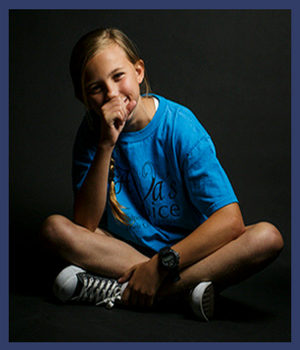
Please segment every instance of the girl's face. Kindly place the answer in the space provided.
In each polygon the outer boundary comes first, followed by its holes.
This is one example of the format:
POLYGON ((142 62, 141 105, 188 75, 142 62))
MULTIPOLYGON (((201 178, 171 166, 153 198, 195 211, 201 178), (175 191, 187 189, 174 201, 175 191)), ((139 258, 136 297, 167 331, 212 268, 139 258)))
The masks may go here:
POLYGON ((93 109, 98 115, 101 115, 101 107, 112 98, 116 96, 121 97, 126 106, 131 100, 135 100, 138 106, 140 91, 139 85, 142 83, 144 76, 144 64, 142 60, 138 61, 136 64, 132 64, 128 59, 126 54, 122 48, 118 45, 114 44, 101 51, 88 61, 85 72, 85 89, 89 107, 93 109))

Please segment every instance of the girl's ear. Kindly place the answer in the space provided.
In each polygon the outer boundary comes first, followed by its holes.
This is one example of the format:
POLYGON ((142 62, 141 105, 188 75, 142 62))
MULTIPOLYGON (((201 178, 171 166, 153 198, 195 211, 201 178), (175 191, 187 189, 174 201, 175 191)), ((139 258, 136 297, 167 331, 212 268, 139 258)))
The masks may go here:
POLYGON ((139 60, 139 61, 135 63, 135 69, 137 77, 137 80, 140 85, 143 82, 145 69, 144 62, 141 60, 139 60))

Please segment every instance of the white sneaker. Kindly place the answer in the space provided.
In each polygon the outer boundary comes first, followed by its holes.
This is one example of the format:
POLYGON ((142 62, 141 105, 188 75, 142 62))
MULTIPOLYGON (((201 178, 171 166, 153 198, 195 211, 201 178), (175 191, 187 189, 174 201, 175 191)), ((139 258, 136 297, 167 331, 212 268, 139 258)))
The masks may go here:
POLYGON ((190 291, 189 298, 189 303, 193 311, 197 316, 203 320, 208 321, 213 317, 214 311, 214 288, 212 282, 200 282, 195 288, 190 291))
POLYGON ((54 295, 63 302, 72 301, 93 303, 97 305, 105 304, 107 308, 112 308, 116 302, 121 302, 122 293, 126 286, 119 284, 115 279, 109 279, 89 274, 84 270, 76 266, 71 265, 61 271, 55 280, 53 287, 54 295))

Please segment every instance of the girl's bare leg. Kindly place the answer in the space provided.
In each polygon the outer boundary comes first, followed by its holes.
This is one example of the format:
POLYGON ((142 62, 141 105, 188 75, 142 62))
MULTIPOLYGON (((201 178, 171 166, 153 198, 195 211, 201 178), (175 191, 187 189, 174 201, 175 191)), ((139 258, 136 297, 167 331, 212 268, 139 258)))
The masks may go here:
MULTIPOLYGON (((212 281, 217 289, 221 290, 244 280, 264 268, 276 258, 283 247, 283 240, 281 234, 273 225, 265 223, 248 226, 240 237, 232 241, 201 261, 181 271, 181 280, 175 283, 166 281, 159 290, 158 296, 168 296, 184 292, 191 289, 202 281, 212 281)), ((148 260, 149 258, 143 255, 128 244, 113 237, 106 232, 98 229, 93 233, 61 216, 55 215, 48 218, 43 225, 41 233, 46 245, 68 262, 79 266, 96 274, 117 279, 126 271, 134 265, 148 260)))
POLYGON ((149 259, 128 244, 113 237, 108 233, 99 229, 97 229, 94 233, 81 226, 76 225, 71 221, 64 217, 59 215, 52 215, 44 223, 41 229, 41 238, 45 246, 56 255, 63 259, 67 262, 81 267, 84 269, 104 277, 119 278, 123 273, 134 265, 148 260, 149 259))
POLYGON ((228 287, 236 284, 250 277, 263 269, 276 259, 283 247, 283 240, 281 235, 277 229, 272 225, 268 223, 260 223, 258 224, 246 227, 246 231, 238 238, 227 244, 209 256, 195 264, 187 268, 181 272, 181 280, 175 283, 167 283, 162 286, 158 294, 161 296, 166 296, 175 294, 190 290, 196 286, 199 282, 206 281, 212 281, 217 291, 221 291, 228 287))

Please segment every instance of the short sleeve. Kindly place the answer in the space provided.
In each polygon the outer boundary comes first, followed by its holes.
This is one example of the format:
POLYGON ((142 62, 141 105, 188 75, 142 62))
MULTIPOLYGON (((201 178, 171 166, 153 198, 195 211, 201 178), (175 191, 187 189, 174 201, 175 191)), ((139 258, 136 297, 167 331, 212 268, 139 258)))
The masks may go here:
POLYGON ((213 143, 209 135, 207 135, 199 140, 195 147, 187 154, 184 164, 184 173, 186 186, 191 200, 195 207, 202 213, 208 217, 217 210, 227 205, 238 201, 231 184, 227 176, 216 155, 216 151, 213 143))

